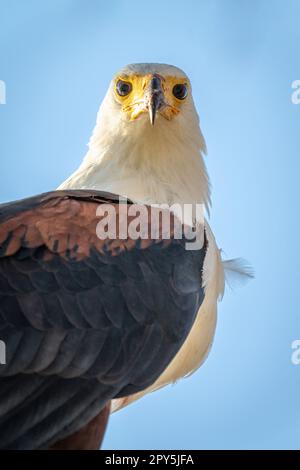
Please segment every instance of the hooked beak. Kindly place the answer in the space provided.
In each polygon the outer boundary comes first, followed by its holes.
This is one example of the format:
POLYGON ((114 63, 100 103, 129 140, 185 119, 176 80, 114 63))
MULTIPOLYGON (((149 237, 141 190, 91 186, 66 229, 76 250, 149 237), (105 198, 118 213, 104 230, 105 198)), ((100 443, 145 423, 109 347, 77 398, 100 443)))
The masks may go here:
POLYGON ((154 75, 151 79, 149 87, 147 101, 147 105, 149 113, 150 122, 152 126, 154 126, 156 115, 158 110, 162 108, 165 105, 164 96, 161 83, 161 78, 154 75))

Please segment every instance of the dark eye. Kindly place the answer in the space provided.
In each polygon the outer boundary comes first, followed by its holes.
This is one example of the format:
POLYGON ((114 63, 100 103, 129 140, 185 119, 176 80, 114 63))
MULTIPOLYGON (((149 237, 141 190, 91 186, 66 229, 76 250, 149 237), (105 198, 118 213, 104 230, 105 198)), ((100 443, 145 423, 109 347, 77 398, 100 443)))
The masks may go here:
POLYGON ((116 85, 116 88, 117 92, 120 96, 124 96, 128 95, 131 91, 132 90, 132 86, 131 83, 121 80, 119 80, 116 85))
POLYGON ((188 93, 188 90, 186 85, 184 84, 178 84, 174 86, 172 92, 173 90, 173 94, 177 99, 182 100, 186 98, 188 93))

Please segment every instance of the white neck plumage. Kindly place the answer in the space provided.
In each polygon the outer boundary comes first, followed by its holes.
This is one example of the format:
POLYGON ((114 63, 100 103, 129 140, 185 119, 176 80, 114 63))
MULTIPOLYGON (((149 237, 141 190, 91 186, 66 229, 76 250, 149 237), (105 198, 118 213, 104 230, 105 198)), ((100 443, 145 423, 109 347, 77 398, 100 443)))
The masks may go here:
POLYGON ((60 185, 59 189, 93 189, 107 191, 124 196, 136 202, 151 204, 172 204, 176 203, 203 204, 207 207, 210 201, 209 182, 202 154, 205 150, 205 143, 199 127, 198 117, 193 106, 182 115, 177 116, 174 120, 168 121, 159 115, 156 124, 151 127, 147 114, 134 121, 130 122, 120 118, 120 110, 112 109, 114 105, 107 95, 100 109, 96 125, 89 143, 89 150, 79 168, 65 182, 60 185))

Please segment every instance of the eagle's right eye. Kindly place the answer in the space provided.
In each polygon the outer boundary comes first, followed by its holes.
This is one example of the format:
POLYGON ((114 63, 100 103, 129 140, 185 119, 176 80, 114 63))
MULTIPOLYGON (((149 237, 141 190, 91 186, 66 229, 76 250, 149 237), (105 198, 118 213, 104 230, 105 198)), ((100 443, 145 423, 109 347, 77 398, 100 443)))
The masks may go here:
POLYGON ((116 85, 116 89, 117 93, 121 96, 126 96, 131 92, 132 88, 132 87, 131 83, 121 80, 119 80, 116 85))

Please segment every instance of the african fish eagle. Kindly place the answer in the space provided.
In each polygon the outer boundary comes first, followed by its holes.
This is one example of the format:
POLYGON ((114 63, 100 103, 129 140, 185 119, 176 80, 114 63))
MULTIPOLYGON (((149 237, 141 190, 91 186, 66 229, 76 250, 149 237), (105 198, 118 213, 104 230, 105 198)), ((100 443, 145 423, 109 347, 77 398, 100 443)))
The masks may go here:
POLYGON ((170 237, 165 239, 159 218, 157 237, 132 237, 127 231, 125 237, 101 238, 97 233, 99 206, 103 217, 117 217, 121 224, 135 219, 128 211, 136 203, 156 211, 159 204, 183 206, 189 204, 208 207, 210 203, 209 181, 203 158, 205 146, 192 96, 190 81, 183 71, 173 66, 161 64, 135 64, 124 67, 113 79, 99 111, 96 125, 89 143, 89 149, 80 167, 55 191, 0 206, 0 338, 6 346, 6 364, 0 364, 0 449, 86 449, 99 448, 109 414, 148 393, 187 375, 199 367, 209 352, 216 326, 217 302, 224 290, 224 268, 216 242, 207 221, 193 213, 187 217, 170 209, 170 237), (202 233, 202 244, 195 250, 186 249, 186 238, 173 235, 175 218, 183 226, 197 227, 202 233), (119 197, 126 198, 126 220, 120 216, 123 205, 119 197), (114 208, 114 215, 106 215, 107 206, 114 208))

